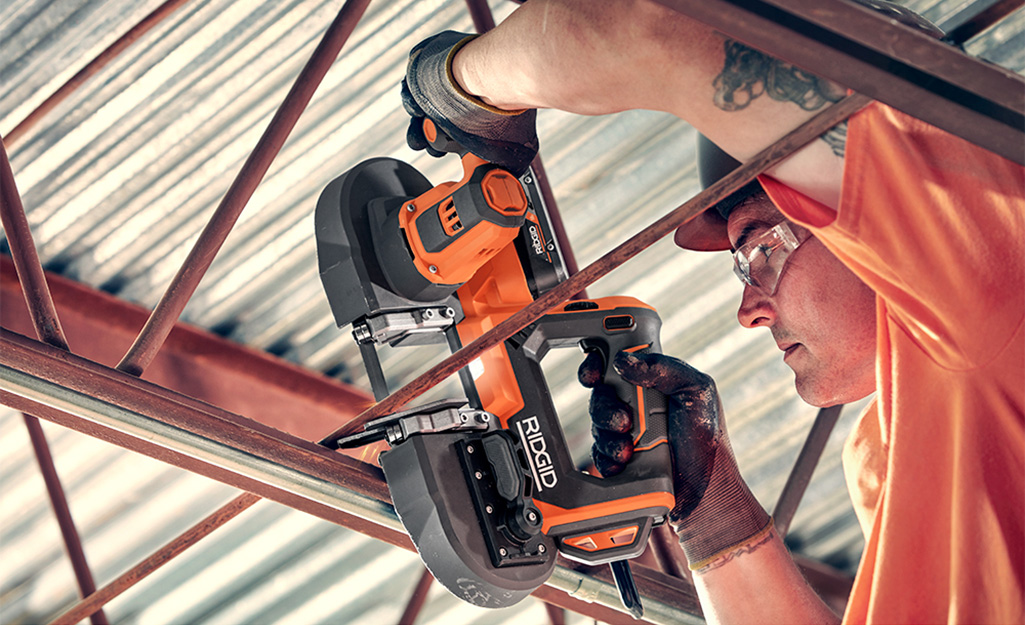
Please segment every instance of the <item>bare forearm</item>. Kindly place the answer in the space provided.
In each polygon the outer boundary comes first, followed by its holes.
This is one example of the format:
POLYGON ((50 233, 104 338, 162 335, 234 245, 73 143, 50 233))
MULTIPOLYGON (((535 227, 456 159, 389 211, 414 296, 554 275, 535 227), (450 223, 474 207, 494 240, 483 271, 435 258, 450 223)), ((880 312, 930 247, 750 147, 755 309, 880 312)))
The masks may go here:
POLYGON ((741 548, 718 558, 694 573, 693 578, 708 623, 722 624, 743 623, 840 623, 840 618, 830 610, 814 591, 808 586, 783 543, 774 530, 770 530, 766 535, 741 548))
MULTIPOLYGON (((452 72, 463 89, 500 109, 553 108, 584 114, 605 114, 630 109, 661 110, 683 118, 737 159, 744 161, 843 95, 840 88, 725 37, 706 26, 648 0, 530 0, 511 15, 499 27, 465 46, 455 57, 452 72)), ((832 207, 838 203, 843 154, 825 142, 816 142, 772 172, 783 181, 832 207)))
POLYGON ((497 28, 465 47, 457 56, 452 71, 465 89, 498 108, 555 108, 583 114, 602 114, 636 108, 663 110, 682 116, 679 107, 692 98, 680 98, 679 85, 705 83, 706 101, 712 100, 710 78, 721 67, 722 41, 711 29, 651 2, 619 0, 534 0, 525 4, 497 28))

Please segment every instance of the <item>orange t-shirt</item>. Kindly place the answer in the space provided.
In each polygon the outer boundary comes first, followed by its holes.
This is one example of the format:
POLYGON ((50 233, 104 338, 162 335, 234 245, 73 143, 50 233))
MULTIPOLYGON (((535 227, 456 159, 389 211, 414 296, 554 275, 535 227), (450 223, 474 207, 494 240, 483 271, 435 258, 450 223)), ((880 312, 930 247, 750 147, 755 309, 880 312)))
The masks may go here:
POLYGON ((783 214, 806 226, 877 294, 877 395, 853 429, 844 449, 844 467, 853 502, 866 537, 866 546, 844 618, 844 623, 1021 623, 1025 617, 1025 299, 1025 169, 925 123, 876 102, 850 119, 840 208, 833 219, 821 205, 768 177, 762 182, 783 214))

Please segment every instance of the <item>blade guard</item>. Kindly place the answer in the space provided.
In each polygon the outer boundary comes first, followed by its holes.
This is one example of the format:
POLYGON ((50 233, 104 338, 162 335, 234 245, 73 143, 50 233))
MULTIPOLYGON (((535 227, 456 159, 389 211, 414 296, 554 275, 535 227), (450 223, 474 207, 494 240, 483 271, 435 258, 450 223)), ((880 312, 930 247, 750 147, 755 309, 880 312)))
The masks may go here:
POLYGON ((396 510, 428 570, 454 595, 476 606, 490 608, 508 607, 520 601, 548 579, 556 562, 554 541, 540 533, 529 543, 534 556, 522 565, 495 566, 487 545, 482 523, 474 513, 475 507, 467 481, 461 477, 466 471, 460 459, 459 447, 465 448, 468 440, 478 440, 463 434, 431 434, 414 436, 381 455, 380 459, 396 510))

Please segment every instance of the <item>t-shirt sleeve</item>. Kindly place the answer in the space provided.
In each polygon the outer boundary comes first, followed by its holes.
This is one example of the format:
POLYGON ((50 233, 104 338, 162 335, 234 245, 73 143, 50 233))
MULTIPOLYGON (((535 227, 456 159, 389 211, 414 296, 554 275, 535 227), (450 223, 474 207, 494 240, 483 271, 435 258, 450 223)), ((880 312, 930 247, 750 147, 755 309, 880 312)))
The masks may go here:
POLYGON ((829 209, 767 176, 761 181, 777 206, 789 218, 811 228, 815 235, 882 298, 888 315, 922 349, 941 366, 956 370, 982 366, 1005 347, 1025 316, 1025 170, 1010 161, 877 102, 850 119, 840 206, 835 218, 829 209))

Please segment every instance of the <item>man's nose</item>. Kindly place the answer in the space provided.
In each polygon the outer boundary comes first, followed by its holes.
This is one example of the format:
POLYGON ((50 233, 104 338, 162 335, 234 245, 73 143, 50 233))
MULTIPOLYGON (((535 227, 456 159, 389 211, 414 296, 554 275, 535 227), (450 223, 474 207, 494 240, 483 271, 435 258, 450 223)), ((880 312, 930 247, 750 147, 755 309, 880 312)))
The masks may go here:
POLYGON ((745 284, 742 298, 738 312, 738 319, 741 325, 748 328, 753 328, 763 326, 772 326, 776 319, 775 311, 770 297, 766 296, 760 289, 745 284))

